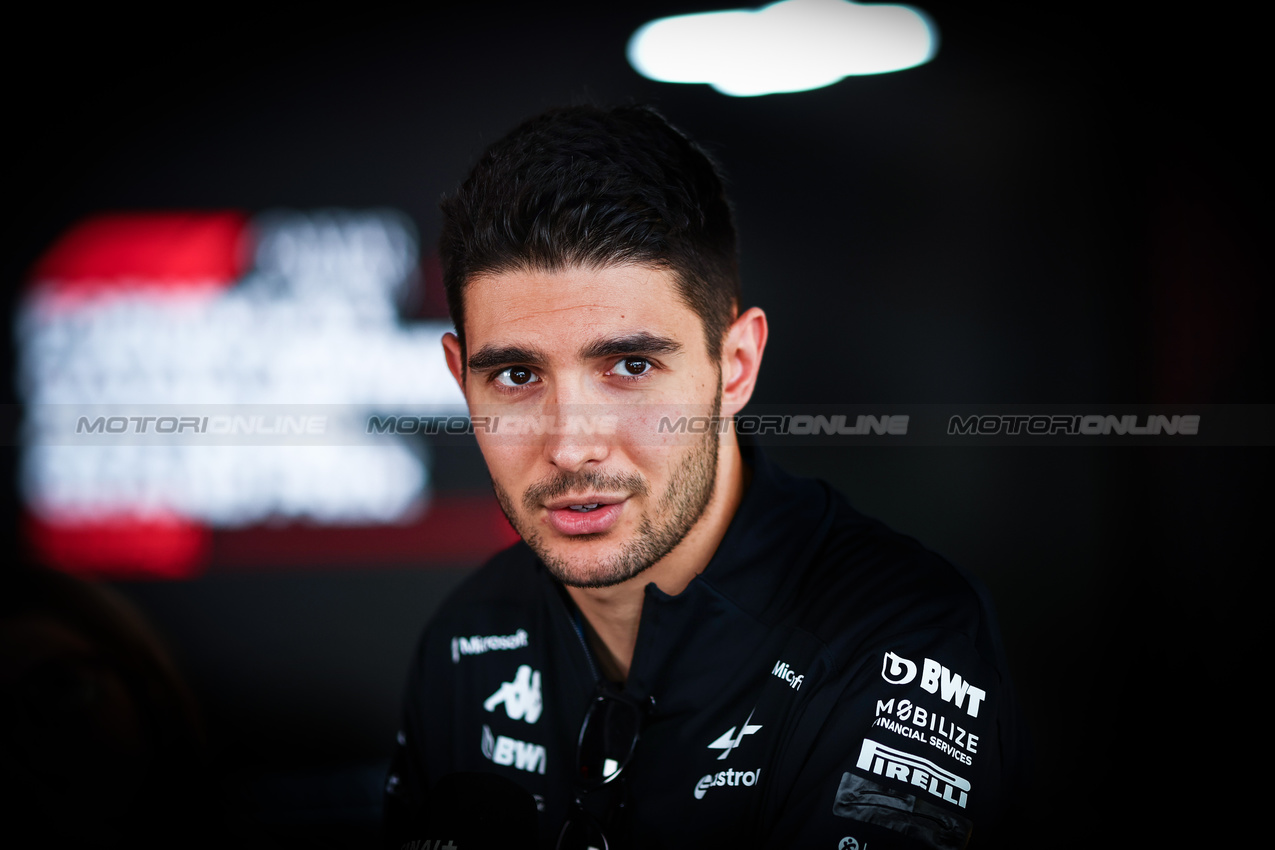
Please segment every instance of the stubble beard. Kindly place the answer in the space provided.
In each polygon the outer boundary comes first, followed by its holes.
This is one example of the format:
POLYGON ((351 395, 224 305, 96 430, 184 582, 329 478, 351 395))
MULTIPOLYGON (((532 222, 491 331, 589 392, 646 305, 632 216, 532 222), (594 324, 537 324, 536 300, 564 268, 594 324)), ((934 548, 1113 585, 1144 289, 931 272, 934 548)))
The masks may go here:
MULTIPOLYGON (((644 572, 675 549, 697 524, 709 505, 715 492, 720 436, 716 428, 708 428, 677 467, 653 511, 643 517, 633 537, 612 556, 580 561, 549 550, 537 529, 516 510, 513 499, 493 478, 493 490, 508 520, 553 576, 565 586, 581 588, 602 588, 618 585, 644 572)), ((526 516, 531 516, 542 507, 544 501, 567 493, 584 491, 625 492, 633 496, 649 495, 650 488, 646 479, 635 473, 611 475, 590 470, 561 474, 528 487, 522 500, 526 516)), ((713 410, 720 410, 721 386, 720 379, 713 410)), ((599 535, 582 535, 580 539, 594 539, 599 535)))

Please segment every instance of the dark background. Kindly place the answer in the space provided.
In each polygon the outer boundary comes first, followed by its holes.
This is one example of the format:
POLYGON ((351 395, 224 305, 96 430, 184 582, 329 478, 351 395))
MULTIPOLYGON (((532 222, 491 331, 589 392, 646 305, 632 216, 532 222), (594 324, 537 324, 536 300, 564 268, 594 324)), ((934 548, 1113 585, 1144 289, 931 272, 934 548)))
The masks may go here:
MULTIPOLYGON (((58 235, 87 214, 117 209, 396 207, 414 218, 427 251, 438 234, 437 197, 455 184, 484 145, 541 108, 585 98, 648 100, 718 155, 738 210, 746 302, 765 308, 773 328, 755 404, 856 403, 1229 404, 1270 402, 1265 327, 1271 313, 1267 192, 1269 85, 1257 21, 1231 7, 1137 7, 925 3, 941 32, 939 55, 928 65, 803 93, 736 100, 702 86, 667 86, 638 77, 623 56, 629 34, 652 17, 731 5, 500 3, 408 14, 353 7, 270 15, 206 6, 192 17, 38 14, 6 57, 8 210, 2 277, 13 302, 28 267, 58 235)), ((772 448, 790 469, 831 479, 856 504, 980 575, 995 596, 1012 667, 1034 731, 1039 770, 1028 847, 1119 846, 1223 838, 1266 786, 1261 654, 1270 634, 1260 616, 1271 453, 1265 448, 1102 446, 1079 448, 981 447, 772 448)), ((473 564, 240 571, 219 563, 194 582, 119 582, 165 637, 201 702, 219 762, 235 788, 262 804, 262 821, 287 839, 318 823, 330 844, 363 842, 395 728, 401 682, 416 634, 446 592, 473 564)), ((452 446, 437 459, 458 486, 483 487, 477 450, 452 446)), ((17 493, 9 488, 5 516, 19 556, 17 493)))

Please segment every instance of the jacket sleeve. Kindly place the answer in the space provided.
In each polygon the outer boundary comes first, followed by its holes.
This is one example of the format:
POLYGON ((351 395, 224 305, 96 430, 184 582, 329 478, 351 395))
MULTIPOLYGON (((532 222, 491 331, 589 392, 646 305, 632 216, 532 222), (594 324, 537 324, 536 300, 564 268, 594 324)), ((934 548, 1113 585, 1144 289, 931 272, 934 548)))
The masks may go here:
POLYGON ((398 848, 411 836, 425 806, 428 787, 423 748, 424 707, 421 703, 424 685, 422 673, 424 645, 423 640, 414 657, 407 680, 403 701, 403 713, 384 789, 384 834, 386 848, 398 848))
POLYGON ((963 634, 938 629, 890 640, 866 652, 812 695, 790 746, 768 846, 919 850, 923 848, 981 848, 1000 846, 1013 790, 1019 786, 1019 722, 1012 690, 1001 661, 963 634))

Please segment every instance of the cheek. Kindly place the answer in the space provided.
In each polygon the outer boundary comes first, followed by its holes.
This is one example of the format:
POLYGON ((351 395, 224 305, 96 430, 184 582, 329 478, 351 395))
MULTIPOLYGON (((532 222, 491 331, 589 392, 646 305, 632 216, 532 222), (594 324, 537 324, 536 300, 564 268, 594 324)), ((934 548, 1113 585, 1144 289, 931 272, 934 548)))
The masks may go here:
POLYGON ((674 456, 689 447, 700 444, 709 430, 721 430, 722 422, 715 407, 702 403, 673 403, 643 404, 626 406, 616 420, 616 441, 625 445, 626 451, 635 456, 647 456, 653 459, 674 456))
POLYGON ((478 444, 491 477, 507 491, 515 495, 520 494, 527 484, 526 470, 533 466, 540 450, 525 437, 504 434, 484 435, 478 434, 478 444))

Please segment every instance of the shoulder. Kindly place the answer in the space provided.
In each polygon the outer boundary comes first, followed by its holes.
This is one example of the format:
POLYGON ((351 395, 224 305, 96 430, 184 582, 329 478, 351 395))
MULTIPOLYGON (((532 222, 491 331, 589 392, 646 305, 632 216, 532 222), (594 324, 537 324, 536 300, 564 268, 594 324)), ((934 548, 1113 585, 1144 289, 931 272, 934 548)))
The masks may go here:
POLYGON ((801 627, 831 647, 852 645, 862 648, 910 634, 943 634, 967 643, 992 660, 1001 653, 990 595, 979 579, 911 537, 855 510, 839 493, 821 482, 828 492, 829 506, 822 533, 813 546, 808 559, 786 577, 786 584, 796 589, 791 597, 801 627))
POLYGON ((863 604, 894 616, 911 612, 910 619, 931 620, 951 626, 977 627, 977 623, 965 621, 978 615, 987 602, 986 590, 978 579, 943 556, 929 549, 912 537, 897 531, 878 520, 860 514, 838 494, 834 494, 835 519, 814 560, 814 568, 821 582, 839 586, 843 593, 853 593, 863 604))
POLYGON ((520 542, 494 555, 488 562, 465 578, 440 604, 424 631, 422 643, 440 635, 467 635, 499 631, 511 622, 524 620, 529 607, 542 597, 543 578, 536 557, 524 543, 520 542))
POLYGON ((827 482, 789 474, 751 446, 746 456, 755 473, 743 503, 704 578, 712 586, 763 623, 791 625, 814 635, 827 644, 859 645, 894 634, 937 629, 962 633, 972 639, 992 628, 990 599, 978 579, 915 540, 860 512, 827 482))
POLYGON ((464 580, 452 593, 447 602, 454 604, 489 604, 503 600, 524 598, 528 589, 539 582, 538 560, 526 543, 520 541, 496 554, 464 580))
POLYGON ((495 554, 457 585, 445 601, 443 608, 498 604, 527 599, 527 592, 539 583, 539 571, 537 559, 526 543, 519 542, 495 554))

